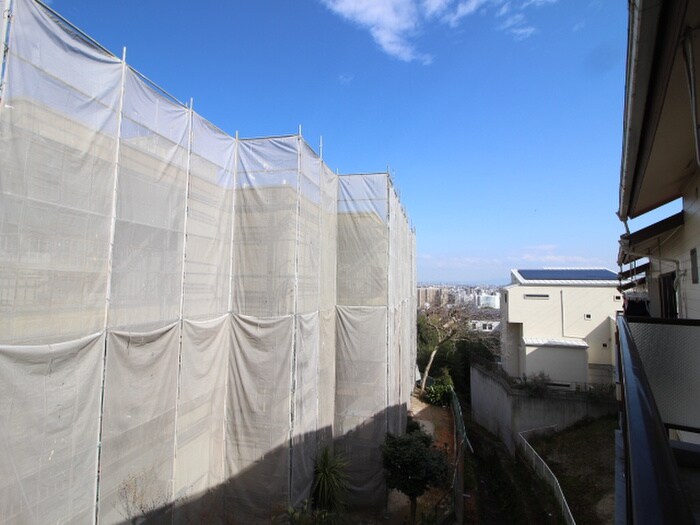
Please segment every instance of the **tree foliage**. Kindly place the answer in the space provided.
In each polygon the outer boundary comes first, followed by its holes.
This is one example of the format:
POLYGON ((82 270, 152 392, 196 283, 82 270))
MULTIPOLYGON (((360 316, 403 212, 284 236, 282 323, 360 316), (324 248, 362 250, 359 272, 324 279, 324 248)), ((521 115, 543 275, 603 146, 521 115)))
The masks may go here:
POLYGON ((452 400, 453 382, 446 367, 442 369, 441 376, 435 380, 433 384, 426 389, 424 399, 429 403, 433 405, 444 407, 448 406, 452 400))
POLYGON ((408 496, 411 502, 411 522, 415 524, 416 504, 417 500, 428 488, 444 486, 447 482, 449 470, 446 454, 432 446, 432 438, 428 435, 421 431, 414 431, 401 436, 397 436, 387 433, 384 442, 381 446, 387 486, 392 489, 396 489, 408 496))
POLYGON ((438 331, 431 326, 431 316, 444 316, 445 309, 432 308, 428 310, 420 312, 417 321, 417 332, 418 344, 417 365, 421 371, 447 368, 454 383, 454 389, 461 398, 468 400, 470 391, 470 365, 474 362, 487 366, 492 366, 499 352, 500 342, 498 333, 473 331, 469 329, 469 317, 472 312, 468 309, 458 315, 461 320, 461 329, 444 343, 439 345, 438 331), (429 370, 427 365, 432 356, 433 360, 429 370))

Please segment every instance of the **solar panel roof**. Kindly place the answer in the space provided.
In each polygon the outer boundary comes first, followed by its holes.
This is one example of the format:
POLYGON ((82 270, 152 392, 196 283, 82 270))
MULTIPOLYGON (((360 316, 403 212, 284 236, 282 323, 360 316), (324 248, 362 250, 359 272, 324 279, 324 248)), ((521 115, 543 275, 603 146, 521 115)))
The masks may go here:
POLYGON ((580 280, 584 281, 595 280, 618 280, 617 274, 607 269, 519 269, 518 272, 524 280, 545 280, 549 281, 570 280, 580 280))

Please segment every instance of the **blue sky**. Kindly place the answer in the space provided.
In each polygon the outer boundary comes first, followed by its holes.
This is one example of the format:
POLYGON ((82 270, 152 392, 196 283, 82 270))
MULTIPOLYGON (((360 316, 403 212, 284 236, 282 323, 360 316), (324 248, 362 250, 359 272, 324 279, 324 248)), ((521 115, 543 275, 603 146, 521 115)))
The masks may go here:
POLYGON ((511 267, 602 266, 616 269, 617 239, 625 229, 615 216, 618 194, 627 27, 627 2, 620 0, 260 0, 253 1, 53 0, 51 6, 118 56, 126 45, 128 63, 184 102, 193 97, 195 110, 225 131, 247 137, 295 133, 301 124, 305 139, 317 150, 321 135, 325 162, 340 173, 390 170, 417 233, 418 281, 506 283, 511 267))

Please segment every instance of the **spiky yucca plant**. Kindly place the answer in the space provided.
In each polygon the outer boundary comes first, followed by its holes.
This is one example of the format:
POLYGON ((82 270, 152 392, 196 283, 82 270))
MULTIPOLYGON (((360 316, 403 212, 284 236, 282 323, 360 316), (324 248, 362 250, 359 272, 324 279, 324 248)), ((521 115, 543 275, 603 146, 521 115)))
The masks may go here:
POLYGON ((348 488, 347 476, 345 472, 348 463, 342 455, 338 454, 332 455, 326 446, 317 457, 315 469, 315 478, 312 491, 314 506, 318 509, 322 509, 333 513, 341 511, 345 506, 345 498, 348 488))

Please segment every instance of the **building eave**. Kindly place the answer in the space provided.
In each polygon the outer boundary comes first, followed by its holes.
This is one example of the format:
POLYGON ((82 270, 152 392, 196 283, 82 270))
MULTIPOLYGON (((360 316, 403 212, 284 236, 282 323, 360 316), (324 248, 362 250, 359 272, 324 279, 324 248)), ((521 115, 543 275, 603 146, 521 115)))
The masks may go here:
MULTIPOLYGON (((679 44, 687 23, 688 0, 665 2, 657 0, 632 0, 630 4, 626 82, 622 156, 620 179, 618 216, 622 220, 633 218, 674 200, 680 196, 680 184, 666 184, 660 192, 658 188, 645 192, 645 180, 649 175, 647 170, 656 140, 674 68, 677 58, 681 53, 679 44)), ((679 88, 679 77, 676 69, 675 89, 679 88)), ((659 176, 658 172, 650 175, 659 176)))

